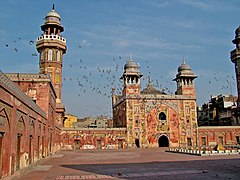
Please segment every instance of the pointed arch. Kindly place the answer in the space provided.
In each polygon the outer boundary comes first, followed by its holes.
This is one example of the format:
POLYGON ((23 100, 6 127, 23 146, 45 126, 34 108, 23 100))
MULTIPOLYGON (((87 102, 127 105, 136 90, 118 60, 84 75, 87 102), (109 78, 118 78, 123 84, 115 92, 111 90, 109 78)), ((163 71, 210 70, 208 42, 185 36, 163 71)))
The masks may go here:
POLYGON ((0 110, 0 125, 5 129, 3 130, 9 132, 10 130, 10 126, 9 117, 5 108, 3 107, 1 107, 0 110))
POLYGON ((18 120, 17 123, 17 133, 19 133, 23 134, 24 133, 26 128, 25 121, 22 115, 18 120))
POLYGON ((34 135, 35 133, 35 127, 34 120, 31 118, 29 122, 29 131, 31 135, 34 135))
POLYGON ((52 61, 53 59, 53 51, 54 50, 50 49, 48 51, 48 61, 52 61))

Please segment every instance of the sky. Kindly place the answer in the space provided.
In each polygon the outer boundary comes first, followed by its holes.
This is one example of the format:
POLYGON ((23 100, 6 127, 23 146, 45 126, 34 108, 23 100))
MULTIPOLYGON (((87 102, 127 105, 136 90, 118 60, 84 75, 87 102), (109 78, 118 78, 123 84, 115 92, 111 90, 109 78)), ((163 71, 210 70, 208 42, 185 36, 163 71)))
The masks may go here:
POLYGON ((1 1, 0 12, 0 70, 6 73, 39 73, 39 57, 35 44, 37 37, 42 34, 40 27, 44 22, 45 15, 51 11, 53 2, 56 10, 62 17, 61 23, 65 30, 62 34, 67 40, 67 52, 63 58, 63 85, 62 100, 65 105, 66 113, 75 115, 79 118, 102 115, 112 117, 111 96, 111 90, 114 86, 119 93, 124 85, 119 79, 123 72, 123 67, 129 58, 130 53, 132 53, 134 62, 139 63, 142 75, 141 88, 146 87, 148 77, 149 75, 156 89, 164 90, 168 94, 173 94, 176 90, 176 83, 172 81, 175 77, 178 68, 184 60, 198 77, 195 81, 197 96, 197 106, 208 102, 211 95, 228 94, 236 95, 236 83, 233 63, 230 59, 230 53, 235 47, 232 41, 235 35, 235 30, 240 24, 240 0, 234 0, 120 0, 71 0, 67 1, 59 0, 10 0, 1 1))

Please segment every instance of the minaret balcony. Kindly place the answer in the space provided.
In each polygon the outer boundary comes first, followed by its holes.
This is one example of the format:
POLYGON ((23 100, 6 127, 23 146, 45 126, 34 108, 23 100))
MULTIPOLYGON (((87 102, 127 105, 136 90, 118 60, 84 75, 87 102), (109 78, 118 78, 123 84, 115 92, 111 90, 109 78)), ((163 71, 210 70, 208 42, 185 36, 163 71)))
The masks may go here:
POLYGON ((62 36, 54 35, 43 35, 39 37, 38 36, 37 41, 46 40, 44 39, 49 40, 58 40, 63 42, 66 43, 66 38, 60 37, 62 36))
POLYGON ((233 63, 237 60, 240 59, 240 51, 237 49, 233 49, 235 50, 231 51, 230 56, 231 56, 231 60, 233 63))
POLYGON ((66 38, 60 37, 62 36, 54 35, 42 35, 37 38, 37 40, 36 45, 37 49, 44 47, 57 47, 63 50, 63 53, 67 52, 66 51, 66 38))

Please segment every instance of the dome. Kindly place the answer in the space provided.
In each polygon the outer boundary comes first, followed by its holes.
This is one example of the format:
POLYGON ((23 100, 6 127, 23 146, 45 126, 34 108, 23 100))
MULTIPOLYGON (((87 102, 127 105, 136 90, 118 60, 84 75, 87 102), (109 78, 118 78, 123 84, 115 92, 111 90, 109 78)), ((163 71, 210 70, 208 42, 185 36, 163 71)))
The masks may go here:
POLYGON ((52 9, 46 16, 45 19, 46 24, 48 22, 54 22, 54 21, 58 23, 60 23, 61 19, 61 17, 59 13, 55 11, 54 7, 54 3, 52 9))
POLYGON ((124 72, 121 78, 123 78, 128 75, 131 75, 141 77, 142 75, 139 69, 139 65, 133 61, 131 55, 130 58, 124 66, 124 72))
POLYGON ((190 66, 185 63, 185 61, 181 62, 183 63, 178 67, 178 73, 176 74, 176 78, 173 80, 175 81, 179 78, 197 78, 197 77, 192 71, 190 66))
POLYGON ((240 32, 240 26, 235 30, 235 34, 239 34, 240 32))
POLYGON ((154 88, 152 84, 150 83, 149 83, 146 88, 141 91, 141 94, 153 94, 157 95, 158 94, 162 95, 166 95, 166 93, 158 90, 154 88))
POLYGON ((59 12, 58 14, 54 9, 48 13, 46 17, 57 17, 57 18, 61 19, 60 14, 59 16, 59 12))
POLYGON ((124 68, 125 70, 129 68, 131 68, 136 69, 134 68, 138 69, 139 68, 138 64, 137 64, 131 60, 130 60, 125 64, 124 68))
POLYGON ((124 74, 130 74, 128 75, 132 74, 139 75, 141 74, 139 69, 139 65, 131 60, 129 60, 124 66, 124 74))
POLYGON ((187 71, 185 70, 190 71, 191 71, 191 69, 189 65, 187 65, 184 61, 178 68, 178 72, 183 71, 187 71))
POLYGON ((240 38, 240 25, 235 31, 235 38, 240 38))

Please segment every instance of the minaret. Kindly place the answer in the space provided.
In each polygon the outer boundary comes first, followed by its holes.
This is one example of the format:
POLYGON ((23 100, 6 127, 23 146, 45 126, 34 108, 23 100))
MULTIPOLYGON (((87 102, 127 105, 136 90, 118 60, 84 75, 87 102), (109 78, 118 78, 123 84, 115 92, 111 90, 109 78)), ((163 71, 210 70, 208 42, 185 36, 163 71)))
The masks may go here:
POLYGON ((53 83, 57 98, 56 99, 56 124, 60 125, 61 127, 63 124, 63 120, 65 112, 65 108, 61 101, 62 87, 62 68, 63 56, 66 52, 66 39, 62 37, 61 32, 65 31, 64 30, 63 26, 60 25, 61 18, 59 14, 54 10, 54 4, 53 7, 51 11, 46 15, 45 20, 45 22, 41 27, 42 32, 43 30, 43 34, 37 38, 36 47, 40 55, 39 62, 40 70, 40 74, 49 74, 51 77, 53 83))
POLYGON ((192 71, 189 65, 186 64, 184 60, 183 63, 179 66, 178 71, 177 75, 176 73, 176 78, 173 80, 177 82, 177 88, 176 95, 184 95, 196 97, 196 92, 194 84, 194 79, 198 77, 192 72, 192 71))
POLYGON ((238 98, 237 103, 237 107, 240 108, 240 25, 235 31, 235 38, 232 42, 236 45, 236 48, 233 50, 232 50, 230 54, 231 54, 231 60, 234 64, 235 65, 235 69, 237 85, 238 98))
POLYGON ((125 64, 124 68, 124 72, 121 78, 119 78, 124 80, 124 85, 123 94, 140 94, 140 79, 142 76, 142 75, 139 70, 139 65, 134 62, 133 63, 132 56, 130 53, 130 58, 126 64, 125 64))
POLYGON ((51 11, 46 15, 45 19, 45 23, 41 26, 41 30, 43 31, 43 34, 37 38, 36 47, 40 55, 39 61, 40 69, 40 74, 50 74, 54 85, 57 96, 56 103, 61 104, 62 81, 62 68, 63 56, 66 52, 66 39, 62 37, 61 32, 65 31, 64 30, 63 26, 60 25, 61 18, 59 14, 54 10, 54 4, 53 7, 51 11))

